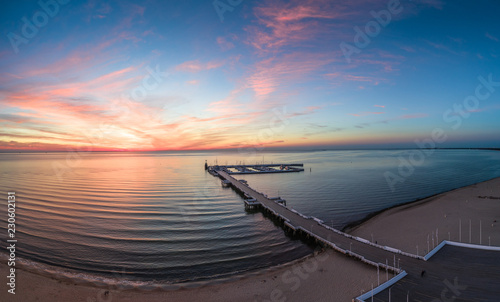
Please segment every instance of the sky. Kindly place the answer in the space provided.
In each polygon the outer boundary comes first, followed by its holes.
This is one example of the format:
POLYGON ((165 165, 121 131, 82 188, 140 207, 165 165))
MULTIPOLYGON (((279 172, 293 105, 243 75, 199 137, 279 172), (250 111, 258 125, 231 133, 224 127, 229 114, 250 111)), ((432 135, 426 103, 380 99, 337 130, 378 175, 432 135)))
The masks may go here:
POLYGON ((20 0, 4 2, 0 14, 0 150, 80 151, 131 151, 249 149, 253 150, 302 149, 457 147, 500 147, 500 1, 384 0, 333 1, 329 0, 267 1, 234 0, 110 1, 45 0, 37 1, 20 0))

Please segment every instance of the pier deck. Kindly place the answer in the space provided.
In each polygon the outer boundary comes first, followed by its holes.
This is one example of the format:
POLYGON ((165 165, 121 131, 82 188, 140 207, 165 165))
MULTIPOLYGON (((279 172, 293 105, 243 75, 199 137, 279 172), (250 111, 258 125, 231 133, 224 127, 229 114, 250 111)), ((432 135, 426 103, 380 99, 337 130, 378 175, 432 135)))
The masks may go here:
MULTIPOLYGON (((307 217, 283 205, 278 203, 231 176, 227 171, 218 170, 219 177, 230 182, 234 189, 248 196, 252 197, 261 209, 281 221, 284 228, 293 232, 298 232, 342 253, 351 256, 376 267, 380 272, 380 285, 385 281, 386 273, 391 279, 391 274, 406 272, 407 276, 390 287, 392 291, 391 296, 393 301, 403 301, 409 295, 411 301, 440 301, 444 290, 448 289, 446 297, 451 298, 449 286, 453 286, 455 279, 464 291, 466 286, 475 292, 464 293, 460 298, 472 297, 477 293, 481 293, 480 297, 491 301, 496 300, 500 294, 500 289, 490 284, 500 284, 500 272, 496 260, 500 254, 500 251, 487 251, 457 247, 444 247, 440 257, 432 258, 427 261, 422 257, 372 243, 367 240, 347 234, 326 225, 320 220, 313 217, 307 217), (475 257, 472 265, 467 269, 462 269, 462 263, 470 262, 475 257), (470 276, 478 277, 477 281, 470 276), (423 271, 427 272, 421 277, 423 271), (474 271, 478 267, 482 269, 474 271), (462 284, 460 280, 467 282, 462 284)), ((388 289, 387 289, 374 296, 374 301, 390 301, 388 289)))

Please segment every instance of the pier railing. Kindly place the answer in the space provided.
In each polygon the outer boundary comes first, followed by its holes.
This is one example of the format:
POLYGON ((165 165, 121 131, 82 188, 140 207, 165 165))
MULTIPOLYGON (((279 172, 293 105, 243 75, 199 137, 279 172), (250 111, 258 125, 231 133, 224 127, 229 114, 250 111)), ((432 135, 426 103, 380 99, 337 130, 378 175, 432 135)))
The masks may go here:
POLYGON ((421 260, 425 260, 423 256, 421 256, 410 253, 405 252, 398 249, 392 248, 393 247, 384 246, 374 243, 363 238, 351 235, 334 228, 327 225, 322 221, 314 217, 307 217, 313 219, 318 222, 318 226, 319 225, 338 234, 357 241, 365 244, 386 250, 390 252, 421 260))
POLYGON ((388 288, 396 283, 407 275, 406 271, 401 271, 400 273, 386 282, 380 285, 368 292, 367 292, 356 298, 352 301, 359 302, 363 302, 388 288))

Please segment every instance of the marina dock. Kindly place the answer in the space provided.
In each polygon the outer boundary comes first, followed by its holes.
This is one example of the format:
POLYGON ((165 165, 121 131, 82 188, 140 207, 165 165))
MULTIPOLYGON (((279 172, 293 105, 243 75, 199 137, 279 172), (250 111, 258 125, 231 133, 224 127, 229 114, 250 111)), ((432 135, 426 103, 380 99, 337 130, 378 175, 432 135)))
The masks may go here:
MULTIPOLYGON (((480 283, 476 283, 471 277, 470 270, 457 270, 457 263, 467 262, 472 252, 477 251, 477 247, 472 251, 466 248, 448 247, 444 241, 432 251, 426 257, 409 253, 387 246, 382 246, 365 239, 350 235, 327 225, 318 218, 307 216, 287 207, 280 197, 270 198, 265 194, 250 187, 246 181, 235 179, 232 174, 280 173, 278 172, 260 172, 244 173, 245 170, 231 173, 228 168, 234 166, 216 166, 207 168, 212 175, 220 177, 223 183, 229 184, 232 188, 243 196, 245 207, 259 209, 277 221, 286 232, 315 241, 318 245, 331 248, 345 255, 355 258, 376 268, 378 273, 383 276, 394 276, 390 281, 383 283, 373 284, 378 289, 371 294, 366 293, 352 301, 366 301, 373 296, 374 301, 390 301, 389 294, 394 301, 407 301, 411 289, 411 301, 426 301, 431 297, 440 297, 442 291, 443 280, 452 280, 456 277, 462 280, 467 280, 475 285, 477 290, 482 290, 482 297, 498 297, 500 290, 490 287, 484 289, 480 283), (441 248, 443 248, 440 259, 445 259, 437 263, 437 258, 429 258, 441 248), (463 259, 457 250, 466 249, 463 259), (445 256, 448 251, 454 259, 449 259, 445 256), (425 278, 421 277, 424 272, 428 272, 425 278)), ((480 251, 475 253, 481 257, 474 259, 486 268, 492 260, 493 255, 500 256, 500 248, 496 251, 480 251)), ((500 282, 500 271, 488 270, 490 282, 500 282)), ((271 167, 281 167, 284 165, 272 165, 271 167)), ((302 163, 293 167, 303 167, 302 163)), ((476 272, 477 277, 482 274, 476 272)))
POLYGON ((207 167, 207 170, 212 171, 224 171, 229 174, 252 174, 275 173, 300 172, 304 171, 303 164, 257 164, 253 165, 219 165, 207 167))

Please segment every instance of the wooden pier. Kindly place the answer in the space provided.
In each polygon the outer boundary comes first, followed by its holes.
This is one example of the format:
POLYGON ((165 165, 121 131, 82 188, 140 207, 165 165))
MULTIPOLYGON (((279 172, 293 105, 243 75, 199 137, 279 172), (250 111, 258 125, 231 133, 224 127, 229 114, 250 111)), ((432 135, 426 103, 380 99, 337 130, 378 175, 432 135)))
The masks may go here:
MULTIPOLYGON (((326 225, 320 220, 316 218, 306 216, 294 210, 287 207, 282 203, 276 202, 281 199, 267 197, 264 193, 258 192, 248 185, 237 180, 225 171, 219 171, 218 174, 221 179, 229 181, 233 189, 242 194, 247 200, 249 199, 264 212, 280 222, 286 231, 290 231, 296 234, 301 234, 307 238, 313 238, 320 244, 332 247, 340 251, 344 251, 345 254, 372 262, 376 266, 378 262, 385 267, 386 260, 388 261, 393 259, 395 253, 400 257, 415 258, 415 260, 422 258, 410 254, 404 255, 404 253, 392 248, 385 249, 384 247, 373 244, 366 240, 352 236, 326 225)), ((393 265, 387 265, 389 270, 395 272, 401 271, 393 265)))
MULTIPOLYGON (((426 258, 389 247, 376 244, 365 239, 350 235, 327 225, 322 221, 316 218, 306 216, 286 206, 286 202, 277 202, 282 198, 270 198, 266 195, 253 189, 244 181, 236 180, 227 170, 218 168, 212 175, 219 177, 244 197, 246 207, 259 209, 279 222, 285 231, 313 240, 318 244, 325 247, 329 247, 339 252, 373 266, 385 276, 388 272, 398 276, 398 280, 404 277, 403 281, 398 281, 395 285, 391 285, 393 292, 397 297, 404 298, 412 292, 410 301, 430 301, 434 298, 440 298, 444 284, 442 280, 453 280, 457 278, 473 283, 469 271, 457 270, 460 263, 468 261, 474 251, 468 251, 462 255, 453 248, 454 262, 442 264, 426 258), (423 271, 427 272, 428 277, 421 277, 423 271)), ((492 287, 486 287, 474 282, 474 289, 482 292, 482 297, 498 298, 500 294, 499 289, 492 287)), ((495 252, 477 252, 476 255, 486 255, 483 262, 479 259, 475 259, 487 268, 493 258, 492 254, 500 257, 500 251, 495 252)), ((488 269, 490 283, 500 284, 500 271, 494 271, 488 269)), ((374 297, 376 301, 390 301, 386 288, 374 297)), ((235 174, 249 174, 247 173, 231 173, 235 174)), ((398 299, 392 301, 403 301, 398 299)))

